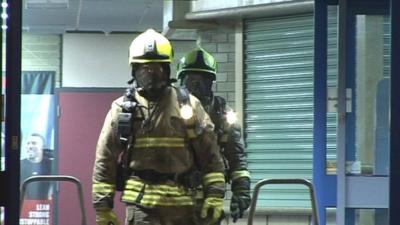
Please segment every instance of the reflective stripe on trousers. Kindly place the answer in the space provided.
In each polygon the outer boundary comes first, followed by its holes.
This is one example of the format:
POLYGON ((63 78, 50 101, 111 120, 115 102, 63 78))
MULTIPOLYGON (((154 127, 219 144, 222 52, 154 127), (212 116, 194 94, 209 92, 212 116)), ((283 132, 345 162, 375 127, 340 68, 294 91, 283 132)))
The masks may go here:
POLYGON ((144 207, 153 208, 157 206, 190 206, 194 205, 192 193, 188 191, 188 189, 182 186, 178 186, 177 184, 147 184, 140 180, 132 178, 130 178, 126 183, 124 191, 122 197, 122 201, 128 203, 136 204, 140 205, 144 207))

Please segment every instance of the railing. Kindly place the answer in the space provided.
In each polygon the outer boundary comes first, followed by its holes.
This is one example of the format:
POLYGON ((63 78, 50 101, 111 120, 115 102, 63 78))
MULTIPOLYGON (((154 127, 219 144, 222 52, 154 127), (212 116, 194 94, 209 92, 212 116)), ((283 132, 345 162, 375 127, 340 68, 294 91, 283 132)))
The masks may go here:
POLYGON ((250 206, 248 218, 248 225, 253 225, 253 221, 258 197, 261 187, 266 185, 273 184, 288 184, 305 185, 309 190, 311 202, 312 210, 312 218, 314 225, 319 225, 319 221, 317 209, 316 199, 314 190, 313 186, 311 182, 305 179, 265 179, 257 182, 254 188, 252 199, 250 206))
POLYGON ((81 223, 83 225, 87 225, 85 207, 84 209, 84 204, 83 191, 82 186, 80 182, 77 178, 71 176, 59 175, 42 175, 38 176, 33 176, 28 178, 24 181, 23 182, 21 187, 20 208, 20 212, 21 212, 24 200, 24 198, 28 184, 35 182, 45 182, 62 181, 71 182, 76 184, 79 197, 81 216, 82 214, 81 223))

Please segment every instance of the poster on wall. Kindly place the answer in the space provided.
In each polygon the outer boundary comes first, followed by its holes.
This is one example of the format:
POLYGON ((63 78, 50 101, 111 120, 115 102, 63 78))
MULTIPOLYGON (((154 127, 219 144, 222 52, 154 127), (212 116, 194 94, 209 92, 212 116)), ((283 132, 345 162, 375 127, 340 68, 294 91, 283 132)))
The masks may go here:
MULTIPOLYGON (((32 176, 55 174, 55 146, 54 141, 55 135, 56 105, 54 92, 55 72, 41 71, 34 71, 32 72, 23 72, 21 83, 21 185, 28 178, 32 176)), ((27 183, 20 219, 20 224, 37 224, 48 225, 52 224, 52 208, 54 196, 54 184, 42 181, 27 183)))
POLYGON ((52 207, 53 201, 51 200, 25 200, 24 202, 24 206, 21 212, 20 223, 18 224, 23 225, 44 225, 53 224, 53 220, 52 216, 53 206, 52 207))

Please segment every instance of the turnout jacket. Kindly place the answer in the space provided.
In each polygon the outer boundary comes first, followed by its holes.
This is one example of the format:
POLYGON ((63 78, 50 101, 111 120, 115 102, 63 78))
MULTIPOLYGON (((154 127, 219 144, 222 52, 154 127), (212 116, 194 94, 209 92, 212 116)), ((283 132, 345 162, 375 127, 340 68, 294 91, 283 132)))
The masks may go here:
POLYGON ((209 105, 204 106, 211 119, 215 126, 214 130, 218 137, 218 143, 225 161, 226 172, 227 181, 233 181, 245 177, 250 178, 250 174, 247 169, 247 159, 243 144, 241 142, 241 128, 238 123, 228 124, 226 115, 228 111, 233 111, 226 103, 225 99, 219 96, 214 96, 212 100, 209 105))
MULTIPOLYGON (((127 146, 129 167, 131 174, 125 183, 124 189, 121 197, 123 202, 135 204, 149 208, 167 206, 181 206, 194 205, 194 199, 189 188, 175 179, 196 167, 202 172, 202 182, 205 189, 205 194, 223 198, 224 194, 224 178, 223 174, 224 166, 220 155, 216 136, 213 131, 214 126, 201 104, 194 96, 189 95, 190 104, 193 109, 193 114, 190 125, 180 115, 180 104, 178 100, 177 91, 175 87, 167 87, 158 102, 149 102, 136 91, 134 95, 138 105, 133 112, 134 116, 132 130, 132 136, 128 139, 127 146), (142 174, 151 174, 150 179, 142 174)), ((122 112, 123 96, 113 102, 104 122, 98 141, 96 149, 96 157, 93 172, 93 187, 92 191, 93 203, 96 209, 113 208, 117 163, 120 153, 124 151, 124 146, 120 141, 118 135, 118 115, 122 112)))

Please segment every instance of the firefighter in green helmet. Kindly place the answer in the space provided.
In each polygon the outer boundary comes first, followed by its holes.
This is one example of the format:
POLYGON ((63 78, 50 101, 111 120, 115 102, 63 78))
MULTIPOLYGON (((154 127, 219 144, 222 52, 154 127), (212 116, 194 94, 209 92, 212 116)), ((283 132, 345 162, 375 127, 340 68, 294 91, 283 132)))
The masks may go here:
POLYGON ((232 196, 230 204, 230 213, 234 222, 243 216, 244 211, 249 207, 250 201, 250 174, 247 169, 247 164, 246 155, 243 144, 241 142, 241 128, 236 122, 236 116, 232 109, 227 105, 224 98, 214 95, 212 89, 212 85, 216 78, 216 62, 213 56, 199 46, 186 54, 179 62, 177 74, 182 86, 186 87, 190 93, 199 99, 215 125, 214 131, 218 136, 218 143, 225 161, 225 165, 226 169, 225 173, 227 182, 231 183, 232 196))
POLYGON ((172 46, 166 38, 156 31, 149 29, 135 38, 132 42, 130 48, 129 61, 132 71, 131 87, 126 94, 113 102, 107 115, 97 143, 95 163, 93 173, 93 204, 96 211, 96 225, 116 225, 120 223, 113 211, 113 200, 116 189, 122 191, 121 199, 126 205, 125 225, 151 224, 158 225, 204 224, 213 223, 218 219, 222 213, 225 182, 223 172, 223 162, 218 149, 217 138, 213 131, 214 125, 198 100, 190 94, 185 95, 181 90, 172 86, 170 76, 170 65, 173 55, 172 46), (194 168, 200 168, 205 201, 200 208, 196 208, 193 188, 190 182, 194 168), (123 183, 116 182, 122 177, 123 183))

